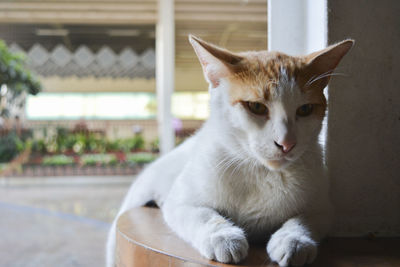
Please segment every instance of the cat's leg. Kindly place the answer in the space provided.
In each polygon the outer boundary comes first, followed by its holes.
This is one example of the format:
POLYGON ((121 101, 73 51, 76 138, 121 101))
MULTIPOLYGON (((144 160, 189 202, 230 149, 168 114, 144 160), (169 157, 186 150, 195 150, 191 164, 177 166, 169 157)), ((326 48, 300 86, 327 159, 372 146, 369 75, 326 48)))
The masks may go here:
POLYGON ((322 213, 312 216, 300 216, 289 219, 272 235, 267 245, 267 252, 272 261, 276 262, 281 266, 301 266, 313 262, 317 254, 317 245, 321 238, 325 236, 329 228, 330 222, 330 214, 326 213, 322 213))
POLYGON ((106 267, 113 267, 115 264, 115 257, 116 235, 116 227, 117 221, 120 215, 126 211, 131 208, 143 206, 145 204, 153 198, 150 188, 148 189, 144 187, 147 185, 141 185, 141 181, 137 181, 132 184, 117 215, 114 219, 108 233, 106 248, 106 267))
POLYGON ((131 186, 116 217, 115 217, 111 226, 109 230, 108 235, 106 247, 106 267, 115 267, 115 258, 116 236, 116 227, 117 221, 120 215, 126 211, 131 208, 142 206, 149 201, 153 199, 153 191, 147 179, 151 180, 144 175, 140 175, 137 179, 131 186))
POLYGON ((168 176, 167 175, 161 179, 159 174, 163 172, 158 165, 146 169, 132 184, 109 230, 106 248, 106 266, 110 267, 114 266, 115 257, 116 235, 116 224, 118 219, 121 214, 130 209, 143 206, 150 201, 154 200, 157 204, 161 206, 165 198, 174 179, 173 175, 177 176, 178 170, 174 173, 168 176))
POLYGON ((179 174, 190 157, 191 152, 195 141, 195 135, 169 153, 151 164, 138 176, 130 188, 116 217, 115 218, 109 231, 106 249, 106 267, 112 267, 115 263, 116 223, 120 215, 129 209, 145 205, 149 201, 154 200, 161 207, 175 179, 179 174))
POLYGON ((116 236, 116 220, 114 220, 109 230, 107 239, 106 248, 106 267, 114 267, 115 265, 115 256, 116 236))
POLYGON ((231 262, 238 263, 247 256, 248 248, 248 243, 244 231, 222 216, 212 209, 207 207, 184 205, 171 205, 167 201, 163 209, 164 218, 168 225, 183 239, 189 243, 198 250, 201 254, 207 258, 226 263, 231 262))

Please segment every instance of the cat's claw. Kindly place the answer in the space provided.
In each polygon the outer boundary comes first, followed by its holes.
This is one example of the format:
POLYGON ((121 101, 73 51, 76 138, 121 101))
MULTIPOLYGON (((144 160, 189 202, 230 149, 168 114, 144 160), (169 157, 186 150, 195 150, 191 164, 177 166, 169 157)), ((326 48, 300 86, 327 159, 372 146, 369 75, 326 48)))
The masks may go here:
POLYGON ((300 234, 295 232, 282 229, 273 234, 270 240, 267 245, 267 251, 269 256, 271 260, 278 263, 280 267, 293 266, 302 266, 309 263, 313 262, 317 254, 317 243, 308 236, 300 234))
POLYGON ((220 229, 210 235, 207 239, 203 241, 199 249, 201 253, 204 256, 209 259, 224 263, 237 263, 244 259, 247 255, 249 246, 244 233, 242 229, 233 226, 220 229))

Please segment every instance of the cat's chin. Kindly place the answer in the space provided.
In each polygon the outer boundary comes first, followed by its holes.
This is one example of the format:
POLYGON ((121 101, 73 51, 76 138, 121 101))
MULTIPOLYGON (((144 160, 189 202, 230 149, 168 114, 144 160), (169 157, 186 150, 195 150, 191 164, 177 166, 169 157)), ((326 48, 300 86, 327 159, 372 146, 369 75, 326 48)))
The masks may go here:
POLYGON ((269 169, 273 171, 277 171, 283 169, 289 165, 290 163, 291 162, 284 158, 280 159, 274 160, 266 160, 265 162, 265 166, 269 169))

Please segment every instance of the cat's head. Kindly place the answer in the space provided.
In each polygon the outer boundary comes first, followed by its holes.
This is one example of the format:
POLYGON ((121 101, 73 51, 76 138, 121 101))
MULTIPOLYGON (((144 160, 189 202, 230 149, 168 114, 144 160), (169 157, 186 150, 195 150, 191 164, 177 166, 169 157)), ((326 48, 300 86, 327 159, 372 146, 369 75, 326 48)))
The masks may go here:
POLYGON ((194 36, 188 37, 201 63, 205 77, 210 86, 211 102, 211 117, 217 119, 248 155, 255 158, 266 167, 273 170, 284 168, 297 159, 312 145, 316 144, 326 109, 326 101, 323 91, 340 61, 353 45, 354 40, 346 40, 331 46, 323 50, 304 56, 290 56, 283 53, 262 51, 252 52, 234 53, 208 43, 194 36))

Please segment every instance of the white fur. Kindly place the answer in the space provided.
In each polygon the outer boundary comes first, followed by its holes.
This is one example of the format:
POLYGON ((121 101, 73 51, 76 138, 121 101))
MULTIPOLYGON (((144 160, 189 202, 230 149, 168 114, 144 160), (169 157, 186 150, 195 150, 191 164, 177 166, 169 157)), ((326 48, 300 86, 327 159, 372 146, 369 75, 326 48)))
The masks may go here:
MULTIPOLYGON (((322 161, 322 152, 317 140, 321 127, 321 119, 312 116, 296 118, 296 108, 307 103, 295 82, 282 75, 276 93, 271 101, 266 103, 270 111, 269 120, 257 118, 250 114, 241 104, 231 105, 229 101, 229 82, 222 78, 217 88, 211 88, 211 117, 196 134, 172 152, 160 158, 145 170, 133 184, 121 208, 119 215, 128 209, 140 206, 151 200, 155 200, 161 208, 166 223, 184 240, 191 244, 205 257, 222 262, 238 262, 246 257, 248 248, 248 239, 267 241, 273 232, 267 246, 267 251, 271 259, 283 266, 302 265, 315 259, 317 242, 326 234, 330 220, 330 204, 328 195, 328 184, 322 161), (296 138, 297 143, 293 150, 284 157, 274 143, 289 133, 296 138), (271 164, 271 160, 278 160, 278 164, 271 164)), ((115 221, 109 234, 108 249, 108 266, 113 266, 115 243, 115 221)))

